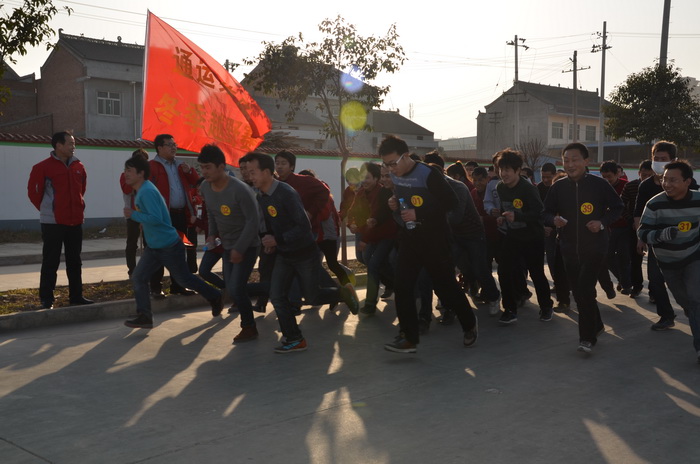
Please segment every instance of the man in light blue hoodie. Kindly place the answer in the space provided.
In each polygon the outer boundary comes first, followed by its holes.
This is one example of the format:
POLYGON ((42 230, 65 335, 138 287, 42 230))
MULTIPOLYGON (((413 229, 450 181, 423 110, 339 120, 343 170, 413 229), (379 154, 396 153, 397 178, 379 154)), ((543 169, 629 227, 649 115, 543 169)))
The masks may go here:
POLYGON ((132 275, 132 280, 137 308, 138 317, 125 321, 126 327, 151 329, 153 322, 149 292, 149 281, 152 274, 161 266, 165 266, 172 277, 186 287, 194 290, 210 302, 213 316, 219 316, 223 307, 221 293, 190 272, 185 257, 185 247, 179 233, 172 225, 169 211, 162 196, 154 184, 149 181, 150 169, 148 161, 138 157, 133 157, 126 161, 124 173, 125 183, 136 191, 135 210, 124 208, 124 216, 141 224, 147 245, 132 275))

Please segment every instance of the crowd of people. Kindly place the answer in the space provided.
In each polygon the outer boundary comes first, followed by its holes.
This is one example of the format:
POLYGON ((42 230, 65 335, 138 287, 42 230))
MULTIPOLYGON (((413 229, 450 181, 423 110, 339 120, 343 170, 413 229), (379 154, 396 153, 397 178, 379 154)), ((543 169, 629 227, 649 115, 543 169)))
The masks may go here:
MULTIPOLYGON (((329 186, 309 170, 296 174, 296 156, 286 149, 274 157, 252 151, 239 160, 240 180, 228 169, 225 155, 217 145, 203 146, 197 159, 201 174, 177 157, 175 137, 162 133, 154 139, 156 155, 151 161, 141 148, 127 160, 120 180, 127 223, 126 260, 135 295, 137 316, 124 322, 128 327, 152 329, 151 299, 165 299, 162 283, 165 267, 171 274, 169 294, 200 294, 210 303, 213 317, 222 314, 224 291, 234 302, 228 312, 239 311, 241 330, 232 340, 238 344, 258 338, 254 312, 265 312, 269 301, 275 310, 283 340, 274 352, 285 353, 307 350, 307 341, 296 318, 303 304, 336 306, 343 302, 353 314, 369 317, 377 313, 379 300, 394 296, 399 333, 383 347, 397 353, 414 353, 433 321, 433 294, 438 296, 441 324, 460 322, 463 346, 474 347, 478 338, 478 321, 470 300, 484 306, 504 327, 517 323, 519 310, 533 295, 527 281, 531 279, 542 323, 552 321, 553 313, 569 311, 572 295, 578 312, 579 351, 590 354, 605 329, 598 304, 598 283, 609 300, 620 294, 637 299, 643 290, 642 261, 646 252, 649 298, 655 305, 660 319, 650 326, 656 332, 674 327, 675 314, 666 287, 689 318, 695 352, 700 360, 700 196, 691 165, 677 158, 677 146, 664 140, 653 145, 651 159, 640 162, 638 178, 629 182, 620 165, 610 160, 599 166, 600 176, 589 172, 590 160, 586 145, 571 142, 561 152, 563 170, 548 162, 540 167, 541 181, 537 183, 518 150, 506 149, 497 152, 488 168, 473 161, 448 165, 436 150, 421 158, 410 152, 405 140, 389 135, 379 144, 380 163, 368 162, 347 172, 348 185, 337 208, 329 186), (367 267, 367 290, 364 305, 357 298, 354 273, 337 260, 341 230, 346 227, 354 234, 356 259, 367 267), (206 237, 205 254, 199 266, 196 260, 197 235, 202 231, 206 237), (145 248, 137 263, 136 255, 139 237, 145 248), (249 280, 257 261, 259 277, 255 283, 249 280), (222 259, 223 277, 211 271, 222 259), (321 265, 324 258, 335 279, 321 265), (554 286, 545 275, 545 260, 554 286)), ((32 169, 28 187, 29 198, 41 213, 43 256, 39 294, 42 308, 51 309, 61 247, 65 247, 71 304, 92 304, 82 294, 80 251, 87 173, 74 155, 75 140, 68 131, 54 134, 51 155, 32 169)))

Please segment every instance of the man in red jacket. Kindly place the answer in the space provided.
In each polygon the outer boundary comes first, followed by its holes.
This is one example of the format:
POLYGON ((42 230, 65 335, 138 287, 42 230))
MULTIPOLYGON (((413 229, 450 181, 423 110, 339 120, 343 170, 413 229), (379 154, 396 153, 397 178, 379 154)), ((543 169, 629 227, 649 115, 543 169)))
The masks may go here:
MULTIPOLYGON (((176 158, 177 146, 173 136, 168 134, 158 134, 153 141, 157 154, 150 162, 150 181, 156 186, 163 197, 169 210, 172 224, 177 230, 186 235, 188 239, 194 246, 187 248, 187 259, 189 271, 193 273, 197 273, 197 259, 196 255, 197 235, 193 227, 187 227, 190 223, 189 218, 196 216, 188 199, 187 192, 196 186, 199 177, 198 173, 187 164, 176 158)), ((164 271, 162 267, 153 275, 150 284, 154 298, 161 298, 165 296, 161 290, 161 281, 164 271)), ((170 294, 194 295, 193 291, 185 288, 171 278, 170 294)))
POLYGON ((86 305, 94 302, 83 297, 81 269, 82 227, 84 220, 84 194, 86 190, 86 172, 82 163, 74 156, 75 140, 71 133, 65 131, 54 134, 52 138, 53 151, 47 159, 33 166, 28 183, 28 196, 33 205, 39 210, 43 244, 39 295, 42 309, 53 309, 54 293, 62 249, 65 245, 66 272, 69 283, 69 301, 71 305, 86 305))

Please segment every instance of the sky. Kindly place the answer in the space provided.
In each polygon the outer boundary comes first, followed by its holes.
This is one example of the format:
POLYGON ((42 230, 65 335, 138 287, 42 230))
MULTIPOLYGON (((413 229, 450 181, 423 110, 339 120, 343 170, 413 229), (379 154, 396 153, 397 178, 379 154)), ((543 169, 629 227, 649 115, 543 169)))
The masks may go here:
MULTIPOLYGON (((395 110, 434 133, 436 139, 476 136, 477 113, 512 86, 515 72, 514 46, 508 44, 517 35, 529 49, 519 48, 519 80, 571 88, 573 82, 572 61, 574 50, 578 53, 578 68, 589 68, 578 72, 579 89, 596 92, 601 86, 601 53, 590 53, 593 46, 602 44, 603 21, 608 22, 605 87, 606 96, 629 75, 654 65, 659 55, 664 0, 534 0, 466 1, 440 0, 406 3, 358 0, 335 2, 324 0, 245 2, 206 0, 187 2, 172 0, 83 0, 79 1, 53 1, 59 7, 68 6, 74 10, 70 16, 61 12, 51 22, 52 27, 65 33, 115 41, 119 35, 124 42, 144 44, 147 9, 177 29, 219 61, 241 63, 243 59, 256 57, 263 49, 262 41, 278 43, 301 32, 306 40, 319 39, 318 24, 325 19, 340 16, 355 26, 361 36, 383 36, 392 24, 396 24, 400 42, 408 59, 397 73, 380 76, 376 83, 392 87, 380 109, 395 110)), ((700 15, 700 2, 696 0, 672 0, 671 6, 668 55, 684 75, 700 79, 700 31, 697 26, 700 15)), ((38 73, 49 52, 43 46, 31 49, 27 56, 17 56, 18 63, 12 67, 20 74, 38 73)), ((20 5, 20 0, 6 0, 2 14, 20 5)), ((250 68, 241 66, 232 73, 239 82, 250 68)))

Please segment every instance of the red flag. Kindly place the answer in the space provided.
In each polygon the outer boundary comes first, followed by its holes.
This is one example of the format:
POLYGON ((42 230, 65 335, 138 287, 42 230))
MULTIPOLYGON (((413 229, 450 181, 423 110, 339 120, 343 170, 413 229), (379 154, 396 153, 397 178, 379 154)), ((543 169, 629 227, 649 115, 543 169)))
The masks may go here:
POLYGON ((222 65, 184 36, 149 11, 147 27, 144 94, 142 125, 142 138, 152 140, 160 133, 172 134, 180 147, 197 153, 204 144, 215 143, 225 152, 228 164, 237 165, 240 157, 253 150, 263 141, 263 135, 271 130, 271 123, 263 111, 253 99, 222 65))

